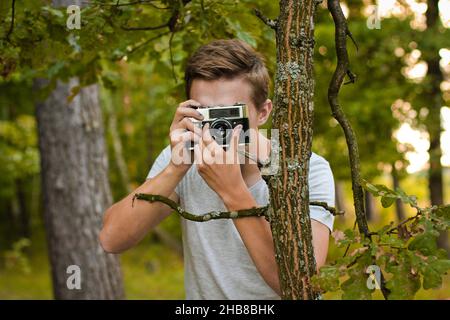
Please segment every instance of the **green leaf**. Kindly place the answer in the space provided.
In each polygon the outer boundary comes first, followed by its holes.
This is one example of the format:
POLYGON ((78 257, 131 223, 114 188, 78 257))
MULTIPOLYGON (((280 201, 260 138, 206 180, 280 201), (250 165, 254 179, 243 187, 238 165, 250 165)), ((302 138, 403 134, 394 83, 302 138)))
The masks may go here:
POLYGON ((384 244, 386 244, 392 247, 403 247, 405 243, 404 242, 403 240, 399 238, 395 235, 389 235, 385 234, 380 237, 380 242, 384 244))
POLYGON ((314 276, 313 279, 313 284, 319 287, 321 290, 330 292, 339 290, 339 271, 338 267, 334 266, 325 266, 320 269, 320 270, 319 274, 314 276))
POLYGON ((365 268, 352 268, 349 272, 350 278, 343 283, 342 282, 341 288, 343 291, 342 299, 351 300, 371 300, 372 296, 372 290, 369 289, 367 285, 368 276, 365 272, 365 268))
POLYGON ((441 260, 436 260, 425 267, 422 272, 423 276, 423 289, 432 289, 439 288, 442 283, 442 275, 446 273, 450 268, 450 260, 440 259, 441 260))
POLYGON ((393 267, 393 278, 386 282, 386 287, 390 290, 389 299, 392 300, 408 300, 413 299, 415 294, 420 288, 420 279, 418 275, 411 274, 410 270, 407 266, 403 265, 401 266, 393 267))
POLYGON ((417 250, 426 256, 431 255, 437 251, 437 237, 429 232, 425 232, 425 233, 417 235, 410 243, 408 247, 410 251, 411 250, 417 250))
POLYGON ((396 197, 389 196, 385 196, 381 198, 381 202, 383 207, 386 208, 390 207, 395 201, 396 199, 396 197))

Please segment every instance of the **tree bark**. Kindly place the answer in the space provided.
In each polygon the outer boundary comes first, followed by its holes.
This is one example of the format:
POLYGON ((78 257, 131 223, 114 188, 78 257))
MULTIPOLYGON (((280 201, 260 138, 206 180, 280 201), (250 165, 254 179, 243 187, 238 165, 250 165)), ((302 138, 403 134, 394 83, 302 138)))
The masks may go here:
MULTIPOLYGON (((426 80, 428 84, 425 89, 425 93, 429 98, 429 112, 426 121, 427 130, 429 134, 430 146, 428 151, 429 155, 428 185, 431 205, 441 205, 444 203, 443 180, 442 167, 441 163, 442 151, 440 139, 443 130, 440 117, 441 109, 444 104, 442 93, 439 86, 444 79, 439 63, 440 59, 437 49, 436 51, 425 55, 425 60, 428 66, 427 79, 426 80)), ((426 14, 427 32, 431 37, 439 25, 439 15, 438 0, 427 0, 428 7, 426 14)), ((442 232, 438 240, 439 247, 446 249, 449 253, 448 237, 447 232, 442 232)))
MULTIPOLYGON (((118 258, 103 251, 99 243, 98 238, 102 223, 102 214, 112 201, 108 177, 108 162, 104 139, 101 113, 98 96, 98 89, 96 85, 83 88, 70 104, 67 99, 70 89, 78 84, 77 79, 73 79, 67 84, 59 82, 46 101, 37 104, 36 114, 37 118, 41 166, 44 219, 47 235, 52 273, 54 295, 56 299, 119 299, 124 297, 121 272, 118 258), (81 272, 81 289, 69 289, 67 282, 69 275, 66 269, 71 265, 77 265, 81 272)), ((41 86, 44 80, 37 80, 37 85, 41 86)))
POLYGON ((271 128, 279 130, 279 143, 280 172, 276 175, 270 177, 269 182, 272 209, 271 218, 271 225, 279 270, 280 285, 283 299, 315 299, 319 296, 313 290, 311 284, 311 277, 315 274, 316 266, 312 243, 311 223, 309 213, 309 193, 308 182, 309 162, 311 154, 314 86, 313 67, 314 27, 313 18, 315 11, 315 1, 311 0, 296 1, 292 0, 280 0, 280 13, 276 26, 277 62, 277 70, 274 89, 275 93, 274 98, 275 104, 271 128))

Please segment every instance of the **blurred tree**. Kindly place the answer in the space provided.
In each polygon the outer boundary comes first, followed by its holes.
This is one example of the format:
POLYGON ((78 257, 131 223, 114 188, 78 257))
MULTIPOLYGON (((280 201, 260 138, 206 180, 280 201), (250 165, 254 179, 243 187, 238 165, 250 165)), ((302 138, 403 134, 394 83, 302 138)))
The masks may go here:
MULTIPOLYGON (((439 48, 424 41, 422 47, 422 53, 427 64, 428 68, 427 75, 424 85, 423 99, 427 99, 428 115, 424 122, 428 132, 430 144, 428 152, 429 156, 428 183, 429 192, 431 205, 444 205, 443 174, 441 160, 442 156, 441 137, 443 130, 441 116, 441 109, 445 102, 441 90, 441 84, 444 79, 440 66, 439 48)), ((438 0, 427 0, 426 23, 427 29, 425 33, 427 39, 433 38, 433 34, 442 33, 443 26, 440 22, 438 0)), ((441 247, 447 250, 450 258, 450 251, 447 232, 441 232, 438 242, 441 247)), ((438 44, 444 46, 450 42, 438 44)))
MULTIPOLYGON (((73 78, 67 83, 57 82, 55 87, 47 99, 37 104, 36 113, 39 136, 39 146, 41 157, 42 190, 44 202, 44 212, 52 274, 54 295, 56 299, 119 299, 124 297, 122 278, 118 258, 103 251, 98 241, 98 237, 102 222, 102 214, 112 202, 108 178, 108 162, 105 149, 101 111, 99 103, 98 88, 96 84, 80 89, 76 97, 71 96, 72 89, 79 86, 78 78, 73 78), (68 285, 68 268, 73 265, 79 266, 81 273, 81 288, 71 289, 68 285)), ((56 7, 67 6, 74 3, 70 0, 62 0, 51 3, 56 7)), ((49 84, 47 80, 36 80, 36 86, 38 90, 49 84)))

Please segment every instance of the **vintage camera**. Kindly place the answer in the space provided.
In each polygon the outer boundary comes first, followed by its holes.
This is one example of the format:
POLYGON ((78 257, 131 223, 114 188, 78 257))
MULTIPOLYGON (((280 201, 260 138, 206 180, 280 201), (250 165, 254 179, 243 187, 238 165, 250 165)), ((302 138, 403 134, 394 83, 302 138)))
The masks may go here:
MULTIPOLYGON (((249 134, 245 134, 249 128, 248 112, 248 108, 247 104, 238 103, 228 106, 218 106, 202 107, 197 109, 205 118, 201 121, 191 118, 195 126, 202 128, 206 123, 210 123, 210 131, 212 136, 219 145, 225 148, 229 146, 233 130, 237 125, 241 124, 242 128, 239 139, 239 144, 249 144, 249 134)), ((189 150, 194 150, 194 142, 191 141, 188 145, 189 150)))

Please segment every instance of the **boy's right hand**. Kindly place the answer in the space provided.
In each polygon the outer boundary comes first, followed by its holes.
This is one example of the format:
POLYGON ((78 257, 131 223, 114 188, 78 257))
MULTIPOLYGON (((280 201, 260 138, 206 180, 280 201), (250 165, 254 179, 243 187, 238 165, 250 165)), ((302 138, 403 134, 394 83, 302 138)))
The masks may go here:
POLYGON ((201 136, 202 131, 201 128, 196 127, 190 118, 194 118, 199 120, 203 120, 203 116, 194 108, 192 106, 197 107, 201 107, 200 103, 194 100, 190 99, 179 104, 170 127, 170 134, 169 132, 170 139, 172 160, 171 163, 175 168, 186 171, 192 166, 191 151, 186 148, 186 143, 189 141, 198 141, 201 136))

